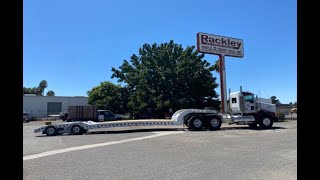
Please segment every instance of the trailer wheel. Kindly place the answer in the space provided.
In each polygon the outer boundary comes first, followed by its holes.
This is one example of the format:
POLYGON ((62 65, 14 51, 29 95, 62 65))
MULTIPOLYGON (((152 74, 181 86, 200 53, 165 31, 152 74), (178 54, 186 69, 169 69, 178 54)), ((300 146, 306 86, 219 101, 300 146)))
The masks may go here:
POLYGON ((260 127, 264 129, 268 129, 272 127, 273 123, 273 119, 271 117, 267 116, 263 116, 260 118, 259 125, 260 127))
POLYGON ((84 131, 83 130, 79 125, 76 125, 72 126, 71 130, 72 134, 76 135, 80 135, 83 134, 84 131))
POLYGON ((57 130, 54 126, 50 126, 46 128, 45 133, 49 136, 56 136, 57 134, 57 130))
POLYGON ((203 120, 196 116, 194 116, 190 118, 188 122, 188 126, 189 130, 193 130, 193 129, 195 130, 199 130, 203 129, 204 126, 202 125, 204 124, 203 121, 203 120))
POLYGON ((211 119, 210 118, 209 125, 209 129, 212 130, 216 130, 220 129, 222 123, 220 118, 214 117, 211 119))

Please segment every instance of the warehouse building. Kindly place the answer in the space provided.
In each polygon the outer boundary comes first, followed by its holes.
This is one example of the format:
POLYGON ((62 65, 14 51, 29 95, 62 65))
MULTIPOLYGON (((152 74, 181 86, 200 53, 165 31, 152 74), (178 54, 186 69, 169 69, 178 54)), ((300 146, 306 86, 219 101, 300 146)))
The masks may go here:
POLYGON ((75 97, 69 96, 38 96, 31 94, 25 94, 23 97, 23 112, 29 113, 30 115, 41 118, 47 117, 51 115, 56 115, 62 112, 67 112, 68 108, 68 106, 84 106, 88 105, 88 97, 80 96, 73 96, 75 97))

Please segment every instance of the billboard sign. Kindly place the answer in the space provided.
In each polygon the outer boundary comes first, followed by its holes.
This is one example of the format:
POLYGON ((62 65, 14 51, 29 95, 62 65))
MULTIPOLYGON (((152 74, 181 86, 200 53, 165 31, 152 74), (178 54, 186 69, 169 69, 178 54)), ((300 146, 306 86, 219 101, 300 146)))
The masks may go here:
POLYGON ((241 59, 244 55, 243 40, 239 39, 216 35, 204 33, 199 32, 198 34, 197 32, 197 49, 199 52, 213 54, 226 56, 241 57, 241 59))

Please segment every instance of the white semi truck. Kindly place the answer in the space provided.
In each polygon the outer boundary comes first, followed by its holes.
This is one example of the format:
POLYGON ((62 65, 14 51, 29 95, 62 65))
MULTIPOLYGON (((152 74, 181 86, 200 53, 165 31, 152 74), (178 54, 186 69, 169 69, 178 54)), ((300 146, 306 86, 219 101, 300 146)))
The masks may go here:
POLYGON ((222 123, 236 124, 243 125, 248 125, 253 128, 259 126, 264 129, 271 128, 273 124, 273 121, 277 120, 276 113, 276 107, 269 99, 265 99, 254 97, 254 94, 249 92, 242 92, 241 87, 239 92, 230 93, 229 98, 229 113, 221 114, 214 110, 202 109, 182 109, 175 112, 172 116, 171 120, 124 120, 105 122, 82 121, 68 122, 57 124, 52 124, 41 127, 34 130, 34 133, 40 133, 50 136, 58 135, 66 133, 71 134, 78 135, 86 133, 89 129, 124 127, 153 126, 171 126, 186 127, 190 130, 200 130, 205 129, 216 130, 220 129, 222 123))

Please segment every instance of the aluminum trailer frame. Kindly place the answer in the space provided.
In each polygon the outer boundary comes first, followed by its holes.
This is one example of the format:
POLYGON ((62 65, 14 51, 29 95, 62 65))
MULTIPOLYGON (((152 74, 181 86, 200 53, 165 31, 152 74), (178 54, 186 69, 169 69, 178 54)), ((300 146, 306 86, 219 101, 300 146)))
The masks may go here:
POLYGON ((127 127, 151 126, 183 126, 186 122, 186 118, 185 120, 186 115, 191 114, 210 114, 217 115, 216 111, 212 110, 194 109, 182 109, 175 112, 172 116, 171 120, 124 120, 104 122, 83 121, 67 122, 56 124, 52 124, 41 127, 34 130, 34 133, 38 133, 42 132, 42 134, 46 134, 50 136, 58 135, 67 133, 70 134, 82 134, 92 129, 104 128, 127 127))

